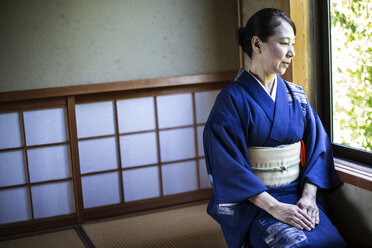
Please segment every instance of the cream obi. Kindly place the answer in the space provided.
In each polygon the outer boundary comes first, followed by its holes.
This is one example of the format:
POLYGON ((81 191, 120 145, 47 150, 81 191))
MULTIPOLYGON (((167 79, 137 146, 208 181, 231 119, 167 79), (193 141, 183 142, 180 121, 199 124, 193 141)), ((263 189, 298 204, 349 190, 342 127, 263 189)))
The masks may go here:
POLYGON ((291 183, 296 180, 299 176, 300 171, 301 141, 296 143, 288 145, 284 145, 276 147, 248 147, 248 152, 250 160, 251 167, 253 172, 257 177, 265 186, 270 187, 274 187, 283 185, 287 185, 291 183))

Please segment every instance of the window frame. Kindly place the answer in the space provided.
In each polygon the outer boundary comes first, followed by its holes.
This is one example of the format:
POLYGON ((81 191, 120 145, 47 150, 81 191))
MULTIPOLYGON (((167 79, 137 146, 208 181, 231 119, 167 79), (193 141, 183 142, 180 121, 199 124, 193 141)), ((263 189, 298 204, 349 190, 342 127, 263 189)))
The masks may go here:
MULTIPOLYGON (((324 127, 329 135, 331 142, 333 139, 333 118, 332 73, 332 66, 331 34, 330 11, 330 0, 325 1, 318 1, 319 3, 318 9, 320 14, 319 16, 318 29, 320 33, 319 54, 320 71, 321 76, 318 82, 318 95, 320 96, 319 100, 320 106, 323 106, 322 111, 319 111, 319 115, 323 122, 324 127)), ((370 152, 356 148, 334 143, 332 141, 334 156, 341 159, 351 161, 366 167, 372 168, 372 152, 370 152)))

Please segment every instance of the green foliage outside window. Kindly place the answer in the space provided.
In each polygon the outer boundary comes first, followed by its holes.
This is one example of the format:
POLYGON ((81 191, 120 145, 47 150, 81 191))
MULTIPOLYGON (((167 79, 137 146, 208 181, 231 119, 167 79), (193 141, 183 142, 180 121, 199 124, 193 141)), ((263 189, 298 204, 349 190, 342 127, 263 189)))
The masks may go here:
POLYGON ((371 151, 372 151, 372 58, 372 25, 371 18, 372 4, 370 0, 330 0, 331 14, 331 33, 332 55, 333 118, 333 131, 334 135, 333 142, 371 151))

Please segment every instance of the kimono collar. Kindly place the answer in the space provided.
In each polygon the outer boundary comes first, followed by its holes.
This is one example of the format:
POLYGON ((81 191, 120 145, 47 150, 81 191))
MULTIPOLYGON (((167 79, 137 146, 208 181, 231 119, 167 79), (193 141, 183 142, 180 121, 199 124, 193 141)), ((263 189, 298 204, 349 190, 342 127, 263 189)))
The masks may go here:
POLYGON ((278 75, 277 77, 277 93, 275 105, 274 118, 269 137, 269 139, 277 141, 279 141, 283 140, 283 137, 287 137, 290 123, 289 122, 289 104, 288 97, 287 88, 283 80, 278 75))
POLYGON ((277 75, 275 75, 273 82, 271 95, 266 89, 265 86, 261 84, 257 78, 249 71, 248 71, 264 89, 267 93, 273 100, 275 102, 276 97, 277 83, 277 75))
POLYGON ((278 141, 283 140, 283 136, 286 136, 288 132, 289 122, 289 106, 287 93, 287 89, 285 84, 281 77, 277 75, 277 87, 276 98, 275 103, 260 84, 250 73, 243 69, 241 69, 238 74, 234 81, 238 82, 248 93, 256 102, 262 109, 270 120, 272 124, 268 139, 274 142, 268 142, 271 143, 275 143, 278 141))
POLYGON ((247 92, 259 106, 263 109, 267 116, 271 121, 273 120, 275 105, 275 104, 262 86, 256 80, 250 73, 245 70, 241 69, 238 74, 234 81, 238 82, 247 92))

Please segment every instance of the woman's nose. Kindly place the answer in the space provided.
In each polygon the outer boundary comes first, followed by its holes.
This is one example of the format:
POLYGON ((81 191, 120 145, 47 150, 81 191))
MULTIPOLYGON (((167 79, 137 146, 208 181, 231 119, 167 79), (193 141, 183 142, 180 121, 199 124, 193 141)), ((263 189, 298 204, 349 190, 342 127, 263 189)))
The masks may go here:
POLYGON ((295 56, 295 53, 293 45, 292 47, 291 45, 287 53, 287 57, 290 57, 291 58, 295 56))

